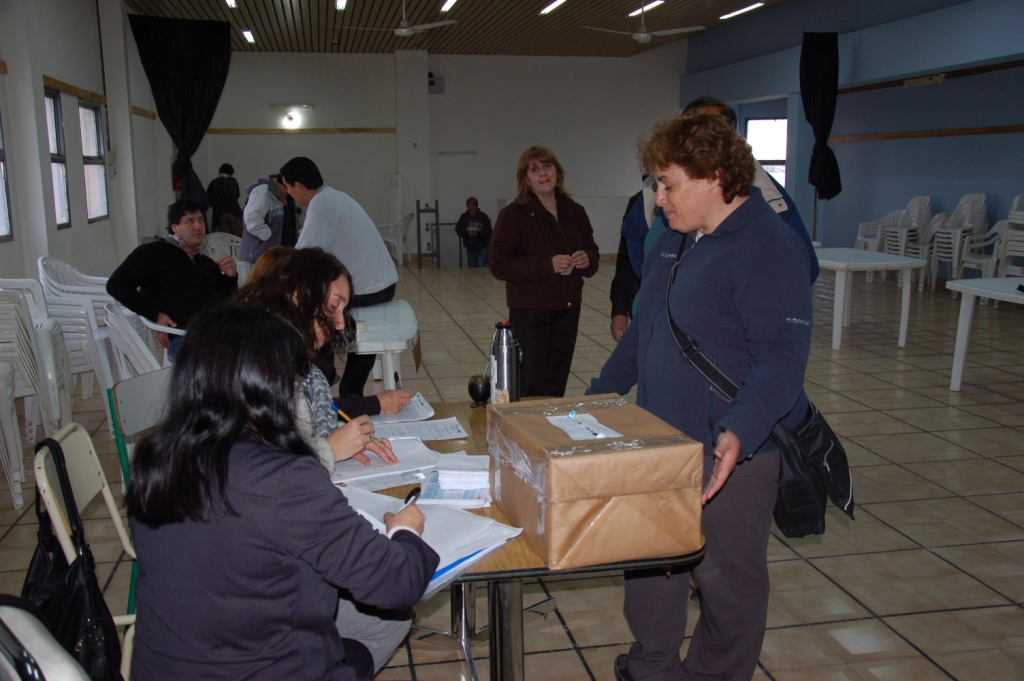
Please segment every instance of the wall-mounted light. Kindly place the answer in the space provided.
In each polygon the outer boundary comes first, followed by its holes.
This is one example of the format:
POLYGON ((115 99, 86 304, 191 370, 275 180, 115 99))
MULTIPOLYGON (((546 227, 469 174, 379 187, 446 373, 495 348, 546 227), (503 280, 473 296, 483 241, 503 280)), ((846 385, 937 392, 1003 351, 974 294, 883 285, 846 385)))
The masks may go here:
POLYGON ((550 13, 556 9, 563 4, 567 0, 556 0, 550 4, 540 11, 540 15, 545 15, 550 13))
POLYGON ((458 0, 446 0, 446 1, 441 8, 440 11, 442 13, 448 12, 454 5, 458 0))
POLYGON ((727 20, 747 12, 761 7, 765 4, 762 2, 759 2, 719 17, 720 20, 727 20))
POLYGON ((242 33, 248 43, 255 44, 255 39, 251 31, 247 30, 243 30, 242 33))
POLYGON ((282 120, 282 124, 285 129, 296 129, 300 127, 302 122, 302 118, 300 112, 296 110, 287 112, 282 120))
POLYGON ((311 110, 315 108, 312 103, 270 103, 268 107, 272 110, 294 111, 292 110, 311 110))
POLYGON ((663 4, 664 4, 664 0, 655 0, 645 5, 640 9, 635 10, 628 15, 630 17, 634 17, 638 16, 643 12, 648 12, 653 9, 663 4))

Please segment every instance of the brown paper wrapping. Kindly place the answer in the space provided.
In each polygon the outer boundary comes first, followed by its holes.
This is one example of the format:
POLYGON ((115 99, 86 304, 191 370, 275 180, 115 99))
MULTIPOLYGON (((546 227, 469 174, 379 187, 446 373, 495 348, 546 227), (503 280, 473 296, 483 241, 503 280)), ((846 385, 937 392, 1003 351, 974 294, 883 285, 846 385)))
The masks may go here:
POLYGON ((524 539, 545 559, 552 570, 688 554, 701 548, 700 522, 703 446, 646 411, 613 394, 504 404, 488 406, 487 438, 492 461, 492 491, 495 501, 513 524, 523 528, 524 539), (575 441, 545 418, 550 415, 566 415, 572 410, 593 415, 600 423, 623 434, 621 438, 575 441))

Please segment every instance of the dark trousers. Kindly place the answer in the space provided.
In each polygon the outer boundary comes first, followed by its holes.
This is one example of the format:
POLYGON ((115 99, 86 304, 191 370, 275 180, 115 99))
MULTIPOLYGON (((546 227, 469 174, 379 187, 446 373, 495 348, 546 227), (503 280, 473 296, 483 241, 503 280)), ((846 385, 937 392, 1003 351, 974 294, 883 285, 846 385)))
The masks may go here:
MULTIPOLYGON (((372 370, 376 359, 376 355, 359 355, 355 353, 348 353, 345 367, 339 387, 339 395, 363 395, 366 380, 372 370)), ((395 295, 397 284, 393 284, 383 290, 369 294, 352 296, 350 303, 350 308, 366 307, 391 301, 395 295)))
MULTIPOLYGON (((706 541, 704 561, 693 568, 701 593, 701 612, 685 659, 680 663, 679 651, 685 637, 690 579, 689 571, 675 572, 668 578, 663 570, 626 572, 624 613, 636 642, 630 647, 628 669, 636 681, 749 681, 755 669, 763 642, 767 618, 769 586, 767 547, 778 486, 780 459, 777 451, 762 453, 738 465, 720 492, 704 507, 701 528, 706 541)), ((712 456, 704 456, 704 485, 709 479, 714 463, 712 456)))
POLYGON ((547 396, 560 397, 564 396, 576 342, 581 309, 577 308, 562 310, 509 309, 509 320, 512 324, 523 354, 520 381, 520 397, 535 396, 547 396))

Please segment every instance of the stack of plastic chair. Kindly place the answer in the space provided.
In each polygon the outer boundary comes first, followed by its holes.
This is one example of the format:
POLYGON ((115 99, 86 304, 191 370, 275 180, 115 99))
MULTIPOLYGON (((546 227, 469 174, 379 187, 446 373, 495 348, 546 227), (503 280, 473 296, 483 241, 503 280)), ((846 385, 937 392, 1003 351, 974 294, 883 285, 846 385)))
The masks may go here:
POLYGON ((59 324, 51 319, 46 319, 33 326, 24 293, 14 290, 0 290, 0 361, 11 363, 15 371, 15 397, 24 397, 27 440, 34 443, 37 425, 41 421, 47 435, 52 435, 63 424, 71 421, 70 370, 59 324))
POLYGON ((105 326, 105 313, 102 308, 107 302, 116 302, 106 291, 107 278, 85 275, 67 263, 56 258, 44 255, 37 260, 39 278, 46 296, 56 297, 69 296, 83 296, 92 299, 96 321, 101 326, 105 326))
MULTIPOLYGON (((906 256, 908 244, 918 240, 920 230, 924 229, 930 223, 932 212, 929 196, 918 196, 911 199, 896 225, 887 230, 882 251, 888 254, 906 256)), ((883 271, 881 280, 885 281, 887 272, 883 271)), ((902 277, 903 272, 899 271, 897 276, 902 277)))
POLYGON ((415 216, 414 213, 408 213, 398 221, 390 225, 378 226, 377 228, 386 246, 389 245, 393 247, 395 251, 395 258, 400 268, 402 266, 404 258, 404 247, 405 239, 411 223, 415 216))
POLYGON ((921 268, 918 281, 918 292, 923 291, 925 280, 931 270, 930 266, 934 235, 938 229, 948 222, 951 216, 949 213, 939 213, 933 215, 925 228, 919 232, 916 240, 908 241, 904 255, 911 258, 925 260, 927 264, 921 268))
POLYGON ((1024 194, 1020 194, 1015 199, 1007 219, 1007 223, 1000 249, 998 271, 998 277, 1004 277, 1009 274, 1015 276, 1024 276, 1024 194))
POLYGON ((14 381, 14 368, 9 362, 0 362, 0 458, 9 486, 15 508, 20 508, 23 504, 22 486, 25 481, 22 447, 15 408, 14 381))
MULTIPOLYGON (((948 280, 956 280, 964 244, 969 236, 983 234, 988 228, 987 203, 985 194, 967 194, 959 201, 948 223, 936 230, 933 250, 931 256, 932 291, 934 292, 940 263, 946 263, 948 268, 948 280)), ((952 298, 956 298, 958 292, 952 291, 952 298)))
POLYGON ((229 255, 235 260, 238 276, 238 287, 244 285, 251 269, 251 264, 241 259, 241 239, 229 233, 215 232, 205 235, 201 249, 201 253, 215 260, 225 255, 229 255))
MULTIPOLYGON (((898 210, 892 212, 881 220, 859 223, 854 248, 864 250, 878 252, 888 240, 887 233, 889 229, 897 224, 902 216, 904 210, 898 210)), ((869 282, 873 281, 873 271, 867 271, 865 280, 869 282)))
POLYGON ((115 357, 115 365, 118 371, 118 381, 123 381, 132 377, 159 370, 161 366, 151 349, 140 336, 135 327, 117 305, 107 304, 107 326, 111 343, 115 357))

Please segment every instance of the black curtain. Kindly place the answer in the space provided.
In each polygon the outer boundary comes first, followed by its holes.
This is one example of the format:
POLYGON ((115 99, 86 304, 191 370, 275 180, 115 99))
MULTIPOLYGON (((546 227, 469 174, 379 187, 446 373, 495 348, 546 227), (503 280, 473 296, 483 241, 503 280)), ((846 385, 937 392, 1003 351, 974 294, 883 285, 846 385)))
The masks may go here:
POLYGON ((800 64, 800 77, 801 95, 806 117, 814 132, 815 142, 811 158, 808 182, 816 187, 818 197, 828 200, 838 195, 842 189, 838 163, 834 154, 827 144, 835 114, 837 98, 839 67, 838 33, 804 33, 800 64))
POLYGON ((181 196, 198 201, 206 210, 209 206, 204 186, 192 167, 191 158, 199 146, 212 120, 227 77, 231 55, 231 26, 226 22, 200 21, 133 15, 128 16, 144 69, 151 87, 158 115, 179 151, 174 166, 181 183, 181 196))

